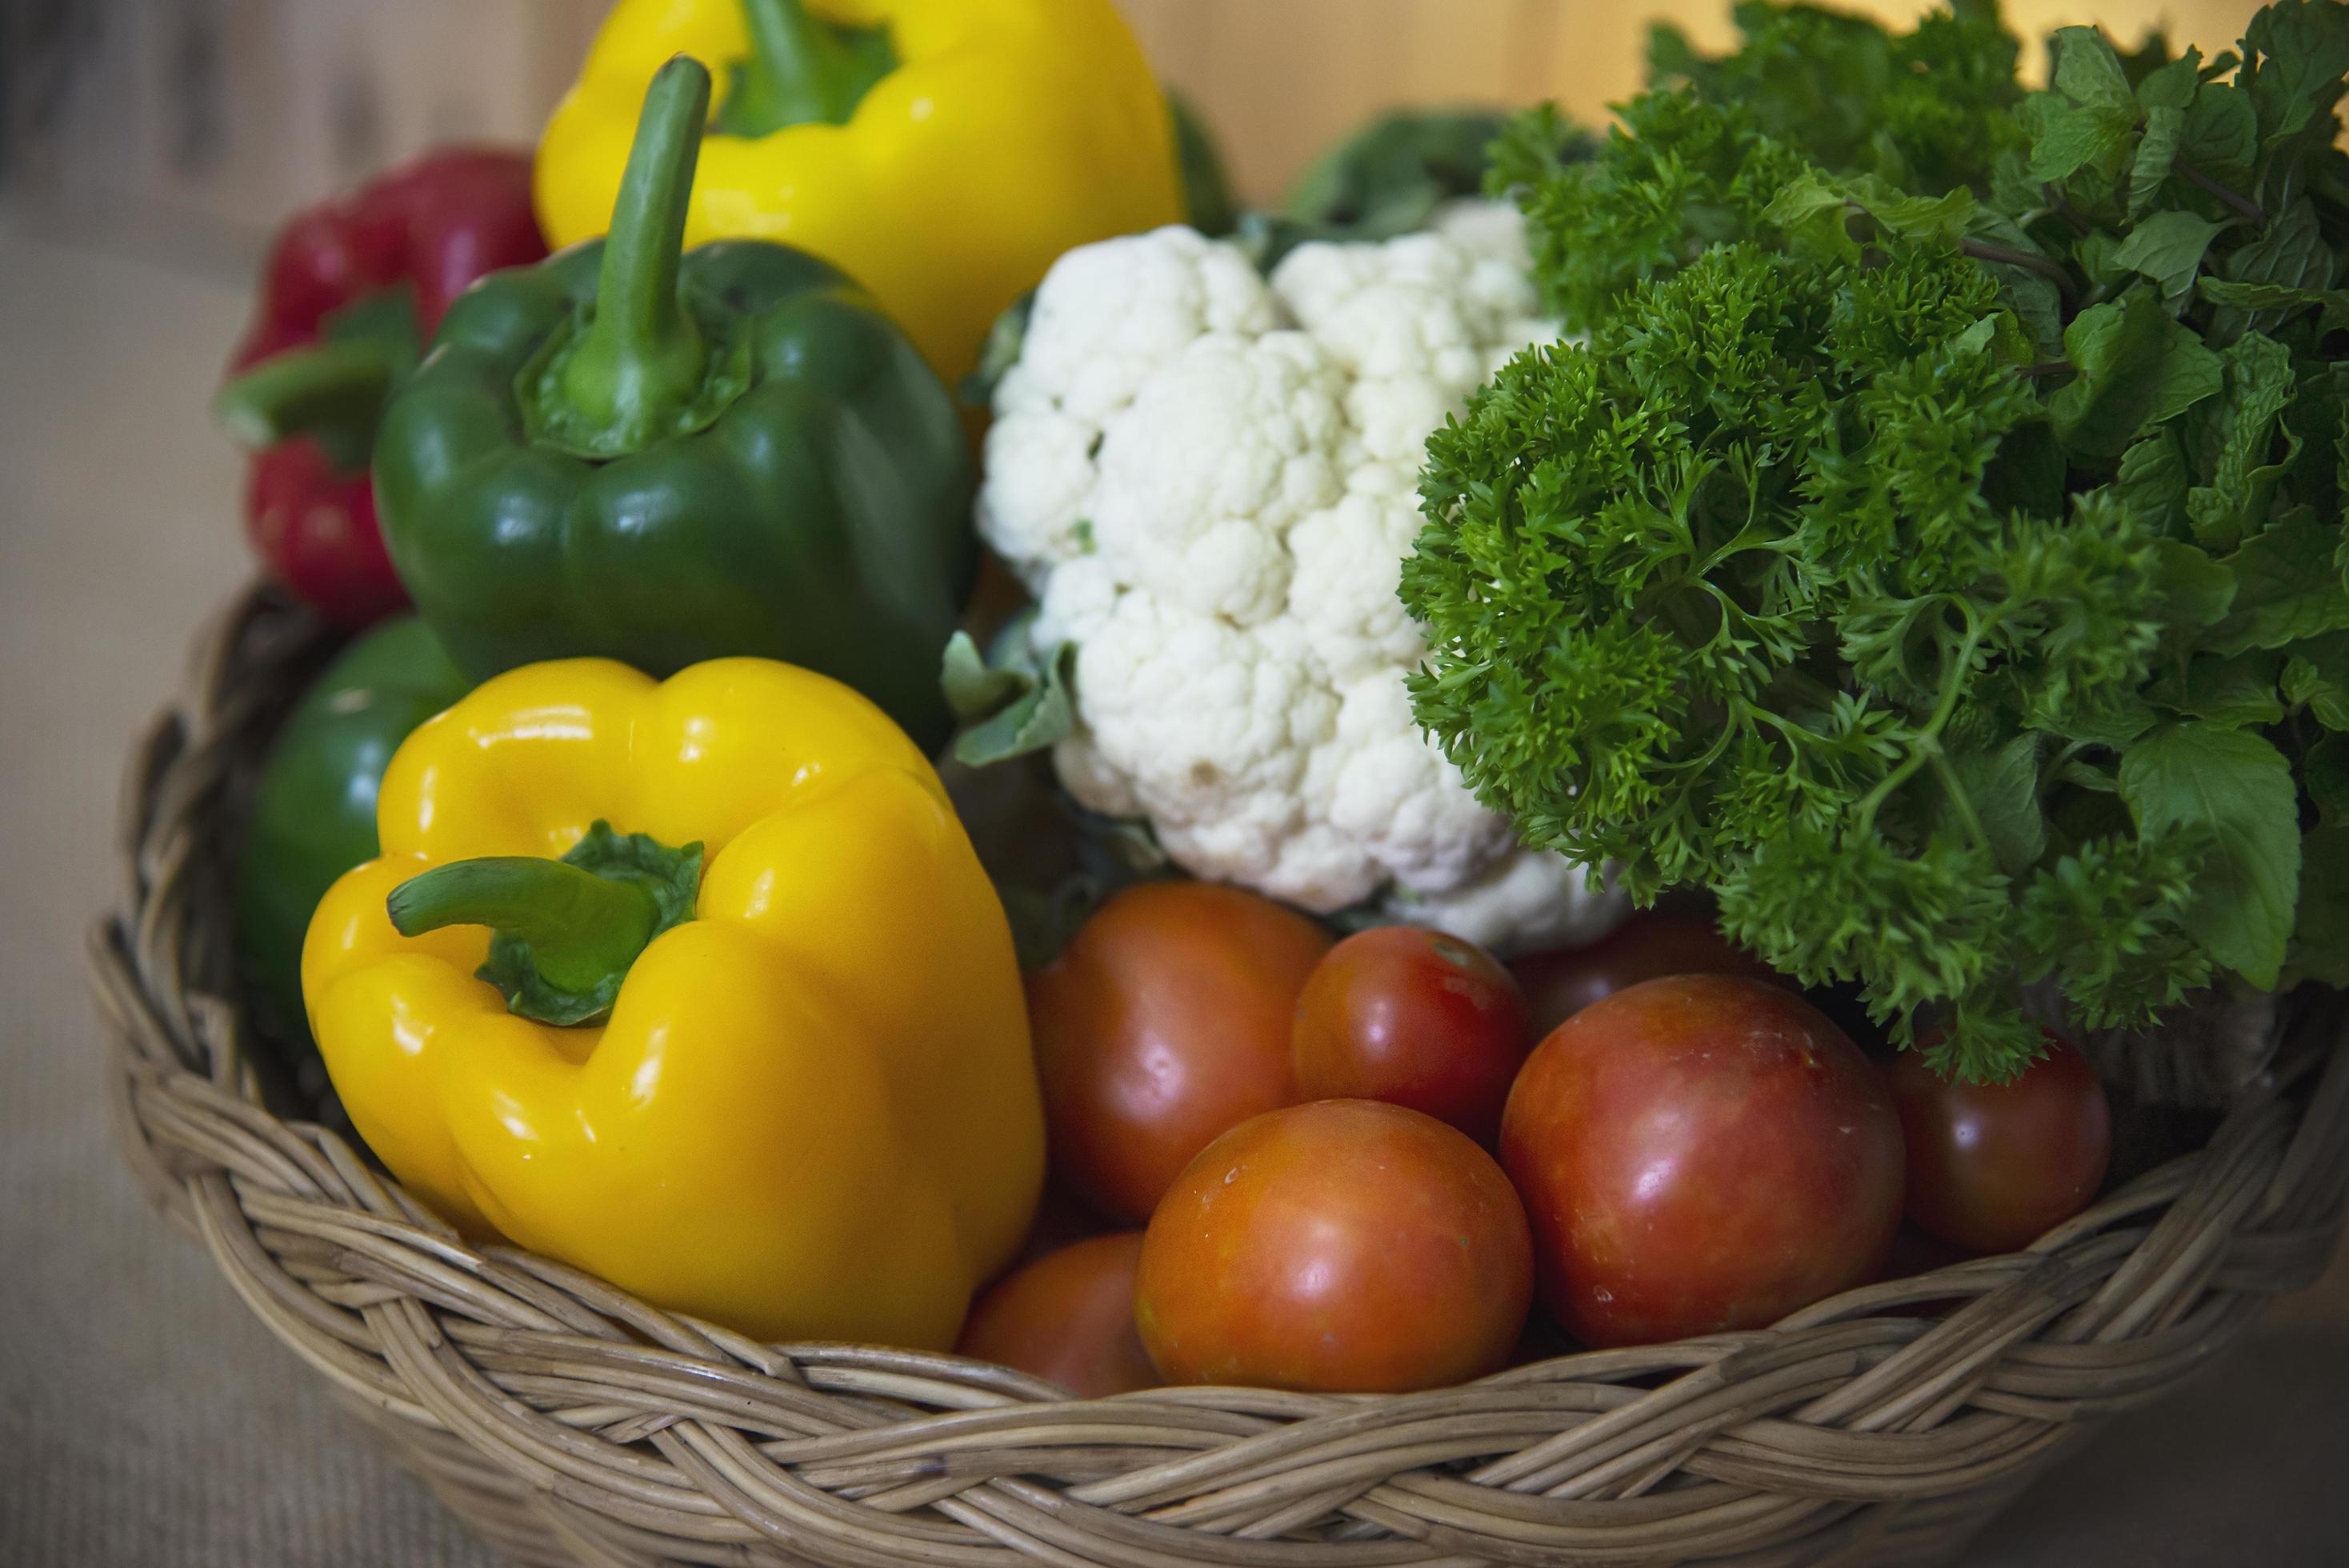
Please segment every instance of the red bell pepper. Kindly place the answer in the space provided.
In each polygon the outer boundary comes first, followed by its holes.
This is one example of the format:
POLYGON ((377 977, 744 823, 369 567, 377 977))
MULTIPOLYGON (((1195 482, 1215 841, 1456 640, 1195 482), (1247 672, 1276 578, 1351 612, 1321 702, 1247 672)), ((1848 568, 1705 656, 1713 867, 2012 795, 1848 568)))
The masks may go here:
POLYGON ((529 155, 490 149, 453 148, 429 153, 353 192, 297 213, 280 232, 265 262, 258 312, 233 359, 214 409, 233 436, 254 449, 244 498, 247 535, 274 574, 331 623, 359 627, 406 603, 378 527, 367 465, 383 396, 391 379, 414 362, 450 302, 483 273, 543 259, 547 250, 533 212, 529 155))

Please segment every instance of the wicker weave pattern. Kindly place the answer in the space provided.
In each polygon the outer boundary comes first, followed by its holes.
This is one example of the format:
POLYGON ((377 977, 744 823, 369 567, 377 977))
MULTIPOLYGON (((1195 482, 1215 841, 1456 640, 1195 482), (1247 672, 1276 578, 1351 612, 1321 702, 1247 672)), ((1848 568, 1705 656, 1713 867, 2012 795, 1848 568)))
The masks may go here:
POLYGON ((2057 1449, 2095 1419, 2161 1396, 2234 1339, 2272 1295, 2313 1283, 2330 1255, 2349 1178, 2349 1058, 2327 1026, 2292 1043, 2203 1150, 2152 1171, 2023 1253, 1847 1294, 1768 1330, 1551 1360, 1460 1389, 1381 1399, 1194 1389, 1078 1404, 1023 1375, 945 1357, 834 1345, 770 1346, 658 1311, 543 1257, 467 1246, 327 1130, 271 1114, 218 987, 227 942, 220 867, 236 783, 320 642, 307 619, 261 592, 235 605, 203 645, 189 696, 160 717, 134 757, 121 827, 129 884, 92 944, 119 1130, 135 1171, 160 1207, 202 1241, 243 1300, 502 1553, 530 1563, 1115 1564, 1350 1568, 1444 1563, 1921 1562, 1944 1560, 2057 1449))

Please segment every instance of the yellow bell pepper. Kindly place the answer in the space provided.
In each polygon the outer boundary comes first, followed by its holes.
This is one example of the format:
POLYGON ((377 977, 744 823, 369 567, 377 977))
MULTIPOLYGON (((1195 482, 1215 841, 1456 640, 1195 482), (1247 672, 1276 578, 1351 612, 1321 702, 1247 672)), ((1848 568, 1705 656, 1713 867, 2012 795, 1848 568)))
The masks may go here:
POLYGON ((609 221, 639 108, 655 69, 677 53, 708 64, 721 86, 692 194, 687 243, 745 237, 781 242, 817 254, 858 280, 906 330, 949 387, 973 368, 992 320, 1071 247, 1180 221, 1183 210, 1167 108, 1135 40, 1110 0, 618 0, 543 135, 536 164, 537 209, 547 237, 560 246, 601 234, 609 221))
POLYGON ((740 657, 692 665, 662 684, 611 660, 531 665, 495 678, 412 734, 391 760, 378 797, 381 857, 344 875, 316 910, 302 955, 305 998, 328 1070, 356 1128, 410 1191, 471 1236, 502 1235, 673 1308, 767 1339, 843 1338, 921 1347, 950 1346, 974 1287, 1009 1259, 1029 1223, 1043 1174, 1043 1130, 1019 976, 1003 910, 931 766, 881 710, 843 685, 790 665, 740 657))

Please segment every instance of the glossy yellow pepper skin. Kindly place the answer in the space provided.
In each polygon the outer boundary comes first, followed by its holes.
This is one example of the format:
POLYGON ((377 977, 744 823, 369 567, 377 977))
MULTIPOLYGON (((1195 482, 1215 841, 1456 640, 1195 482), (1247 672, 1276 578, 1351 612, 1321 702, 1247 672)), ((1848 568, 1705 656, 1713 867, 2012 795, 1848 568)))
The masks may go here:
MULTIPOLYGON (((1111 0, 806 0, 805 11, 835 26, 886 27, 897 65, 866 91, 843 123, 802 122, 756 136, 709 133, 692 194, 687 244, 744 237, 781 242, 821 256, 860 282, 912 337, 950 387, 972 367, 993 319, 1073 246, 1182 221, 1183 209, 1167 108, 1138 45, 1111 0)), ((639 108, 655 69, 678 52, 702 59, 726 92, 731 71, 753 51, 742 0, 618 0, 543 135, 536 166, 536 205, 548 240, 561 246, 602 233, 608 222, 639 108)))
POLYGON ((528 665, 495 678, 409 737, 380 787, 381 857, 346 874, 318 907, 302 956, 305 1001, 331 1077, 358 1131, 408 1188, 471 1236, 500 1235, 589 1271, 652 1302, 771 1340, 838 1338, 936 1349, 951 1345, 974 1287, 1009 1259, 1029 1224, 1042 1177, 1044 1135, 1020 981, 1004 913, 935 773, 900 729, 851 688, 797 667, 747 657, 698 664, 658 684, 622 664, 591 658, 528 665), (485 926, 451 926, 404 938, 387 914, 387 896, 427 868, 479 856, 561 856, 597 820, 706 854, 692 917, 652 938, 628 968, 606 1023, 560 1027, 517 1016, 476 972, 491 944, 485 926))

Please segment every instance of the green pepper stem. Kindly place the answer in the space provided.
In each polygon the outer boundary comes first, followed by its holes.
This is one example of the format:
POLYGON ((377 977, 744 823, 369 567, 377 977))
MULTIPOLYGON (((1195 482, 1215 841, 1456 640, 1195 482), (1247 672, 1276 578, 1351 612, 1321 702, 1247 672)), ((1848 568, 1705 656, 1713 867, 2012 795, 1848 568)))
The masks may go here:
POLYGON ((811 14, 802 0, 743 0, 752 52, 740 65, 713 128, 719 133, 756 139, 797 124, 847 124, 864 96, 897 63, 885 29, 834 26, 811 14))
POLYGON ((407 937, 450 925, 485 925, 528 944, 536 968, 546 980, 567 990, 586 992, 626 972, 655 934, 660 915, 654 894, 640 882, 606 878, 562 861, 520 856, 479 858, 438 865, 393 889, 386 903, 393 927, 407 937))
POLYGON ((759 89, 779 103, 801 105, 814 111, 804 119, 832 121, 843 118, 846 106, 838 102, 850 66, 848 54, 831 29, 811 18, 801 0, 744 0, 745 17, 750 33, 759 89))
POLYGON ((265 449, 300 433, 333 438, 337 450, 355 446, 362 462, 395 369, 392 352, 381 344, 356 340, 320 343, 272 356, 227 381, 212 399, 212 416, 236 442, 252 449, 265 449))
POLYGON ((664 412, 693 397, 708 363, 702 335, 679 300, 679 270, 692 186, 710 94, 710 74, 698 61, 679 55, 660 67, 649 87, 614 210, 603 256, 593 323, 562 371, 562 394, 595 422, 641 438, 664 412))

